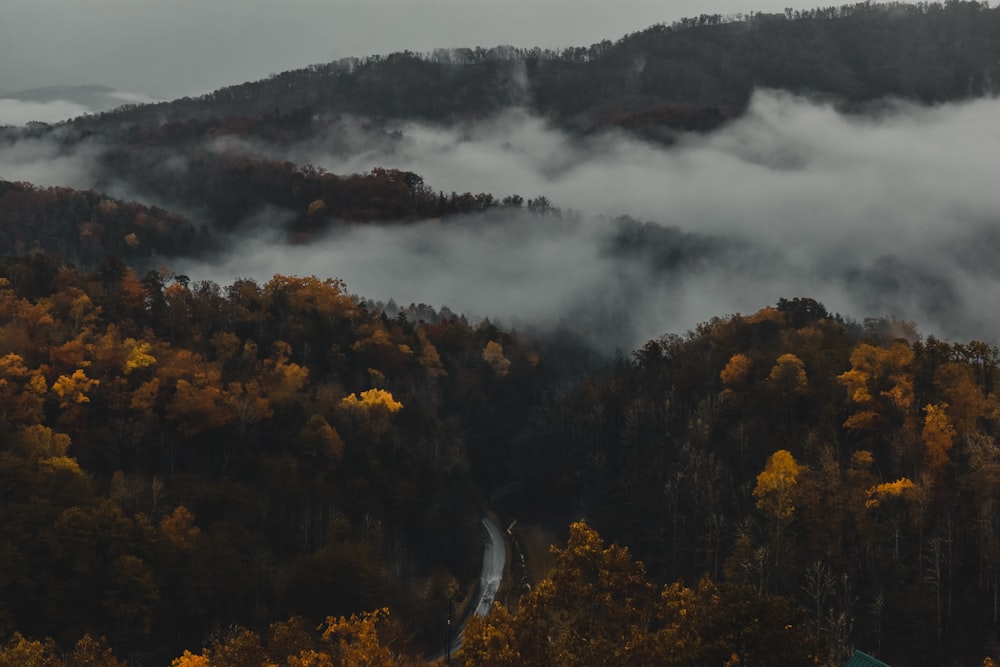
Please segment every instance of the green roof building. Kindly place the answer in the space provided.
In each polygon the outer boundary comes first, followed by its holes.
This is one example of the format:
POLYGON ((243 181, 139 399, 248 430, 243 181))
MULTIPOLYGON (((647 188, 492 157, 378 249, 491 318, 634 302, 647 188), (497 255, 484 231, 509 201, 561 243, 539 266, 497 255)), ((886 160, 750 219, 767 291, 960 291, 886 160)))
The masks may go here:
POLYGON ((857 650, 855 652, 845 665, 844 667, 890 667, 889 665, 867 654, 857 650))

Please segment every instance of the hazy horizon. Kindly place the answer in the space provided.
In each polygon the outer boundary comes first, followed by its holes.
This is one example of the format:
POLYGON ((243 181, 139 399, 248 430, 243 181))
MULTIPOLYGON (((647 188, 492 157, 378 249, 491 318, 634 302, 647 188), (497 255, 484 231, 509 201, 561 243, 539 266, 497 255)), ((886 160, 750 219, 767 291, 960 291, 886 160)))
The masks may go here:
POLYGON ((162 99, 197 95, 226 86, 264 78, 271 74, 347 57, 411 50, 421 52, 442 48, 508 45, 527 47, 560 48, 589 45, 605 39, 615 40, 658 23, 668 23, 693 15, 783 11, 788 2, 775 0, 670 0, 623 0, 617 3, 556 1, 492 3, 481 0, 429 0, 403 3, 396 0, 334 0, 326 3, 313 0, 217 0, 209 4, 187 0, 176 0, 166 3, 149 0, 98 0, 85 4, 46 0, 7 0, 0 30, 0 91, 7 92, 50 86, 95 84, 162 99))

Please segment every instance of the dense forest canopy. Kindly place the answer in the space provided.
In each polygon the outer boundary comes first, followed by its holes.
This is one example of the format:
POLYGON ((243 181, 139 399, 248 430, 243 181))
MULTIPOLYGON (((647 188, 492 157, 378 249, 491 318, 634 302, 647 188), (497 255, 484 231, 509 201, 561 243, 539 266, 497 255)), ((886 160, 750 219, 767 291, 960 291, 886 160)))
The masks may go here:
POLYGON ((857 5, 777 15, 704 16, 572 50, 473 48, 342 60, 167 103, 133 106, 53 125, 0 128, 0 576, 0 665, 145 665, 206 666, 416 664, 442 649, 476 593, 484 513, 506 527, 510 562, 494 611, 469 623, 458 659, 466 664, 842 665, 855 647, 898 665, 979 664, 1000 647, 999 334, 983 300, 996 289, 995 102, 1000 56, 1000 10, 975 2, 857 5), (471 307, 364 293, 341 278, 354 263, 412 285, 460 284, 471 307), (251 275, 254 261, 286 254, 295 270, 251 275), (802 291, 830 284, 833 298, 871 312, 846 312, 802 291), (661 312, 703 315, 686 330, 663 330, 661 312), (496 286, 515 292, 514 307, 496 319, 496 286), (754 294, 753 308, 728 308, 730 294, 754 294), (935 336, 898 312, 930 315, 935 336), (327 257, 319 272, 304 259, 327 257))
POLYGON ((582 130, 609 123, 630 127, 678 127, 686 129, 712 129, 725 116, 744 109, 754 88, 762 86, 829 95, 856 104, 894 95, 935 103, 996 92, 999 13, 986 3, 961 1, 943 3, 864 3, 777 14, 754 13, 737 16, 703 15, 583 47, 554 50, 505 46, 444 49, 423 53, 406 52, 347 59, 277 74, 263 80, 226 87, 200 97, 148 105, 126 105, 118 110, 69 122, 77 133, 106 132, 137 125, 156 125, 168 121, 307 111, 297 122, 305 123, 312 114, 345 113, 369 116, 447 120, 490 113, 513 105, 525 106, 582 130))

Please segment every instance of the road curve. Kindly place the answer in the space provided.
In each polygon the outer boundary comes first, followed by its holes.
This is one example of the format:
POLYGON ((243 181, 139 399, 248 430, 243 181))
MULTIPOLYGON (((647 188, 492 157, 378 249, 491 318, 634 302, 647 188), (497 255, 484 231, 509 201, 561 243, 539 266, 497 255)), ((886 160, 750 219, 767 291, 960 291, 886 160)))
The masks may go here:
POLYGON ((501 531, 492 519, 484 517, 481 522, 483 529, 483 542, 484 546, 483 561, 479 583, 475 597, 455 628, 450 630, 450 645, 445 649, 427 658, 427 662, 436 662, 447 656, 453 656, 461 649, 463 632, 471 611, 480 617, 489 613, 502 580, 506 559, 506 549, 501 531))
POLYGON ((483 616, 489 613, 502 579, 505 564, 506 550, 502 534, 492 519, 487 517, 482 519, 482 524, 485 530, 483 562, 480 581, 480 598, 475 610, 476 615, 483 616))

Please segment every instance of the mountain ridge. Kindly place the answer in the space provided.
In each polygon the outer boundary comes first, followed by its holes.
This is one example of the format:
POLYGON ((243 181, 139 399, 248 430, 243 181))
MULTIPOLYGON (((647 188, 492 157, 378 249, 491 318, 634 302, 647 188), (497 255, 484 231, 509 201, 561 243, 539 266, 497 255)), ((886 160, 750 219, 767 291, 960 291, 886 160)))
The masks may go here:
MULTIPOLYGON (((866 3, 784 14, 755 14, 728 21, 720 15, 705 15, 668 25, 655 25, 617 40, 558 50, 508 47, 441 49, 425 54, 406 52, 340 60, 291 70, 255 81, 226 86, 202 96, 140 106, 127 105, 113 113, 72 122, 93 131, 104 123, 153 124, 179 118, 207 118, 305 110, 315 114, 348 114, 445 122, 488 114, 510 106, 523 106, 568 128, 583 115, 624 100, 647 99, 645 110, 684 108, 707 112, 692 128, 711 129, 719 124, 711 119, 740 114, 755 88, 766 87, 837 98, 849 108, 889 95, 931 104, 996 93, 1000 76, 1000 10, 978 2, 951 2, 942 4, 866 3)), ((638 123, 640 131, 649 125, 692 130, 690 116, 677 121, 655 116, 638 123)), ((603 125, 630 125, 621 115, 604 115, 603 125)))

